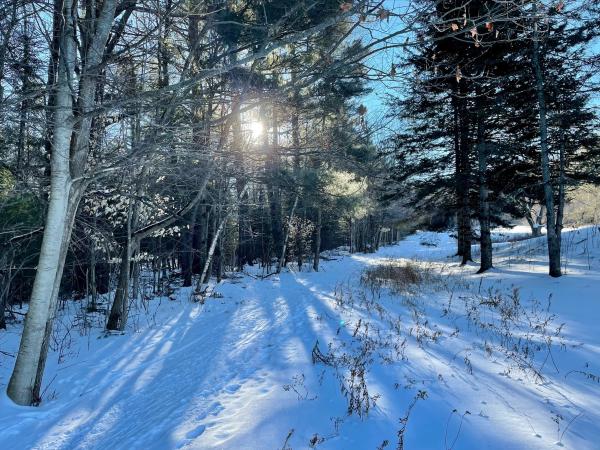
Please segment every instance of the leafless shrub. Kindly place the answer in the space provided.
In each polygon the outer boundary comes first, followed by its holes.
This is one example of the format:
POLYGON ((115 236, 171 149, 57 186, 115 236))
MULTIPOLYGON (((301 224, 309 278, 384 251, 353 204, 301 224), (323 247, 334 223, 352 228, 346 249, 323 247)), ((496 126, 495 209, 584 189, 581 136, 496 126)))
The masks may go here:
POLYGON ((395 293, 399 293, 414 292, 416 286, 420 285, 430 277, 430 271, 415 264, 408 262, 400 262, 390 261, 383 264, 380 264, 368 269, 363 273, 362 282, 367 287, 380 289, 382 287, 388 287, 395 293))
POLYGON ((288 433, 281 450, 292 450, 292 447, 287 444, 294 433, 295 431, 292 427, 288 433))
MULTIPOLYGON (((565 348, 562 332, 564 324, 557 324, 555 315, 550 312, 551 297, 548 298, 547 306, 543 306, 538 300, 533 300, 526 306, 522 304, 519 290, 515 288, 508 293, 497 290, 490 289, 484 294, 458 297, 463 300, 465 308, 465 317, 469 326, 475 326, 478 331, 485 338, 484 351, 490 358, 495 350, 503 354, 512 365, 506 371, 506 375, 515 367, 524 372, 533 374, 536 381, 540 382, 544 380, 543 371, 546 364, 550 361, 558 373, 558 369, 554 361, 553 351, 557 344, 561 348, 565 348), (539 363, 536 357, 540 352, 544 352, 544 359, 539 363)), ((472 372, 472 367, 468 364, 468 370, 472 372)))
POLYGON ((447 450, 453 450, 456 443, 460 434, 464 420, 466 416, 472 414, 467 410, 460 416, 460 420, 459 424, 458 429, 452 442, 448 446, 448 433, 449 425, 451 420, 454 416, 459 414, 456 408, 450 414, 447 421, 446 425, 446 429, 444 439, 444 448, 447 450))
POLYGON ((295 375, 292 379, 292 382, 283 386, 283 389, 287 392, 292 391, 296 393, 298 400, 314 400, 318 397, 316 395, 312 396, 309 396, 309 392, 305 384, 305 377, 304 373, 299 375, 295 375))
POLYGON ((389 441, 386 439, 387 440, 383 440, 381 444, 378 446, 376 450, 383 450, 389 445, 389 441))
POLYGON ((404 416, 399 419, 400 426, 398 433, 397 432, 398 438, 397 450, 404 450, 404 441, 406 430, 407 425, 412 411, 418 401, 422 400, 427 398, 427 392, 423 390, 419 390, 410 403, 404 416))
POLYGON ((368 368, 373 363, 373 353, 380 346, 376 340, 369 337, 368 325, 359 322, 352 337, 353 342, 348 345, 343 344, 335 348, 331 343, 326 355, 320 350, 318 340, 312 350, 312 358, 313 364, 321 363, 334 368, 336 377, 340 383, 340 392, 347 399, 347 415, 357 414, 361 418, 365 417, 376 404, 379 395, 373 395, 369 393, 366 375, 368 368), (359 332, 362 327, 363 331, 359 332))
POLYGON ((600 383, 600 376, 596 374, 590 372, 579 370, 571 370, 565 374, 565 378, 572 374, 577 374, 583 376, 585 379, 600 383))
POLYGON ((310 448, 316 448, 317 445, 325 441, 325 438, 320 436, 319 435, 315 433, 310 440, 309 443, 310 448))

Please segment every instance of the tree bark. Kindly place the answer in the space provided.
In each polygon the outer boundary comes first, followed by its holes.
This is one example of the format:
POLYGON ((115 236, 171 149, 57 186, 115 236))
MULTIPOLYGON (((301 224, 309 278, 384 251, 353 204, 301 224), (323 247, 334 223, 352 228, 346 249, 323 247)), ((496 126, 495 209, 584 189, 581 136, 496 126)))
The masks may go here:
MULTIPOLYGON (((212 237, 211 243, 207 253, 207 257, 203 267, 203 269, 197 284, 197 291, 201 293, 201 288, 207 276, 209 267, 211 266, 213 256, 222 232, 227 222, 233 211, 233 208, 228 208, 228 210, 224 217, 221 219, 218 227, 212 237)), ((238 196, 237 202, 239 202, 246 192, 249 186, 250 185, 246 184, 238 196)))
MULTIPOLYGON (((62 244, 70 238, 70 231, 68 227, 72 221, 68 214, 75 214, 78 198, 73 192, 74 187, 71 176, 70 157, 71 134, 73 130, 73 105, 70 86, 70 76, 76 52, 73 23, 69 20, 61 24, 62 28, 61 39, 63 52, 60 59, 58 79, 56 90, 56 109, 54 113, 53 140, 53 150, 51 158, 51 178, 49 202, 39 259, 27 316, 14 369, 6 392, 14 402, 23 405, 30 405, 40 400, 35 391, 36 379, 41 360, 45 361, 48 340, 44 339, 50 328, 59 290, 53 289, 62 276, 67 246, 62 244)), ((73 10, 72 0, 65 0, 63 4, 64 17, 71 17, 73 10)))
MULTIPOLYGON (((561 252, 560 235, 561 231, 557 227, 557 223, 555 215, 554 192, 551 179, 549 155, 548 138, 547 109, 545 95, 545 82, 540 59, 539 36, 536 21, 534 36, 533 35, 532 61, 536 94, 538 105, 540 148, 540 157, 546 213, 547 243, 549 262, 549 275, 553 277, 559 277, 562 275, 561 270, 561 252)), ((537 13, 537 0, 534 4, 534 14, 537 13)))
POLYGON ((138 242, 135 238, 132 238, 132 223, 135 219, 133 217, 135 206, 130 204, 128 212, 127 225, 127 236, 125 245, 123 247, 120 266, 119 277, 113 303, 107 324, 106 326, 107 330, 113 330, 124 331, 126 325, 128 313, 129 284, 130 274, 131 259, 137 250, 138 242))
POLYGON ((459 85, 459 110, 460 138, 460 153, 459 182, 459 192, 458 190, 460 212, 459 221, 459 234, 462 235, 462 249, 461 253, 462 257, 461 266, 472 260, 471 245, 472 236, 470 198, 470 163, 469 120, 468 101, 467 97, 468 93, 466 82, 464 80, 459 85))
POLYGON ((185 233, 184 254, 184 258, 182 266, 183 268, 183 286, 187 287, 192 285, 193 266, 195 249, 194 248, 194 238, 196 226, 196 221, 198 209, 198 204, 193 209, 189 224, 189 230, 185 233))
POLYGON ((487 182, 488 148, 486 140, 486 131, 485 114, 481 87, 477 84, 476 93, 475 107, 477 111, 477 148, 478 170, 478 182, 479 186, 478 197, 478 216, 480 228, 480 267, 477 273, 482 273, 492 268, 492 245, 490 225, 490 219, 489 191, 487 182))
POLYGON ((321 236, 322 218, 322 214, 321 207, 317 207, 317 216, 315 229, 314 234, 314 247, 313 268, 315 272, 319 271, 320 258, 321 244, 321 236))
POLYGON ((280 163, 278 151, 278 120, 276 106, 273 104, 272 113, 272 143, 268 174, 269 205, 271 222, 271 231, 273 243, 273 253, 277 258, 281 253, 281 249, 283 246, 283 233, 281 199, 280 189, 273 180, 279 175, 279 167, 280 163))
POLYGON ((295 198, 290 214, 285 232, 282 248, 281 254, 279 260, 276 273, 280 273, 284 265, 286 254, 287 246, 291 230, 292 222, 298 202, 299 198, 299 194, 296 194, 295 198))
POLYGON ((492 244, 490 226, 490 210, 488 198, 489 194, 487 182, 487 146, 484 140, 483 136, 481 136, 478 143, 479 195, 479 214, 480 236, 480 267, 478 273, 483 273, 492 267, 492 244))
POLYGON ((90 273, 89 277, 91 296, 91 302, 88 308, 91 311, 97 311, 97 299, 98 293, 97 293, 96 270, 96 254, 95 243, 92 238, 90 241, 90 273))

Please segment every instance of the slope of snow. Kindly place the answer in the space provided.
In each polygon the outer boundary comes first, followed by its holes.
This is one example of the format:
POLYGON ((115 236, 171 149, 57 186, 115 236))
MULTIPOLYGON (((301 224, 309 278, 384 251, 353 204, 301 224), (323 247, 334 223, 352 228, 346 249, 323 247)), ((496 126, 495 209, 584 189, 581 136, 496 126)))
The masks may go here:
MULTIPOLYGON (((44 403, 38 408, 17 407, 2 394, 0 401, 0 449, 169 449, 184 448, 207 449, 355 449, 398 448, 400 436, 406 449, 595 449, 600 435, 600 363, 600 333, 597 328, 600 311, 600 232, 596 226, 565 232, 566 276, 553 280, 546 275, 544 238, 495 244, 496 268, 481 276, 475 264, 460 268, 452 256, 456 242, 447 234, 422 232, 369 256, 332 252, 319 273, 289 272, 263 279, 246 276, 219 284, 203 305, 189 303, 190 290, 178 288, 176 301, 151 299, 147 311, 134 314, 127 334, 104 337, 99 316, 91 329, 83 326, 79 303, 70 301, 58 325, 45 377, 44 403), (360 282, 365 270, 390 261, 409 261, 427 275, 423 283, 398 294, 360 282), (520 315, 499 314, 500 308, 484 306, 498 298, 507 306, 518 297, 520 315), (349 414, 349 402, 358 406, 349 414)), ((20 327, 15 325, 0 334, 0 350, 16 354, 20 327)), ((4 391, 15 359, 0 353, 0 389, 4 391)))

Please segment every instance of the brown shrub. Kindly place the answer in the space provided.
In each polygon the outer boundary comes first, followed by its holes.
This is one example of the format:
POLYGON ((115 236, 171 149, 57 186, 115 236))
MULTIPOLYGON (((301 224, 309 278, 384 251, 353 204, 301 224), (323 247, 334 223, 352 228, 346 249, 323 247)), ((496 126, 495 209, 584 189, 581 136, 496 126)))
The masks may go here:
POLYGON ((391 261, 386 263, 369 268, 363 273, 362 280, 365 285, 373 288, 388 287, 397 292, 402 292, 413 291, 415 287, 423 283, 427 277, 427 270, 413 263, 391 261))

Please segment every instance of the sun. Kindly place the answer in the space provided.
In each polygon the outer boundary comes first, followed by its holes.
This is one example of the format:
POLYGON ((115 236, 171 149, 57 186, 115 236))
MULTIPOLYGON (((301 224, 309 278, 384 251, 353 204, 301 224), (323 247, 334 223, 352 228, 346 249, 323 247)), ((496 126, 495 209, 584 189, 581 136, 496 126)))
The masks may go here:
POLYGON ((264 131, 264 127, 261 121, 251 121, 248 126, 252 137, 256 139, 262 135, 264 131))

